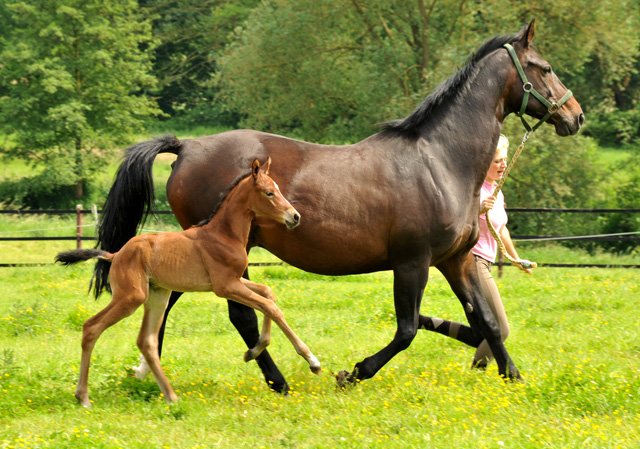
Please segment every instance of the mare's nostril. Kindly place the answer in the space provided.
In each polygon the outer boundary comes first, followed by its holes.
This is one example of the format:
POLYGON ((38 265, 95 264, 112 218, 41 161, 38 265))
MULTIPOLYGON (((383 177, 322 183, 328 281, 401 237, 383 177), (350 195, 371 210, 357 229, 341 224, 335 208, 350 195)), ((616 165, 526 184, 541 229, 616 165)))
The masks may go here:
POLYGON ((578 120, 579 122, 579 126, 582 127, 585 121, 585 118, 583 113, 582 112, 579 116, 578 120))

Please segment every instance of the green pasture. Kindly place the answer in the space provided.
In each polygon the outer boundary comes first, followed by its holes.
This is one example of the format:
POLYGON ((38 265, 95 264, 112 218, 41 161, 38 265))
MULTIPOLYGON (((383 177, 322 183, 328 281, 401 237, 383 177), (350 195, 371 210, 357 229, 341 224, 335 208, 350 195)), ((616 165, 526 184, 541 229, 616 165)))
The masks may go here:
MULTIPOLYGON (((640 318, 637 312, 638 274, 634 269, 576 269, 538 268, 530 277, 511 267, 498 280, 513 328, 506 345, 524 377, 524 384, 500 380, 494 364, 486 372, 470 370, 472 349, 440 335, 420 330, 411 347, 397 356, 373 378, 344 391, 336 389, 333 375, 387 345, 395 331, 391 274, 387 272, 348 277, 321 277, 286 266, 253 267, 252 278, 272 286, 290 324, 323 364, 323 374, 315 377, 278 329, 274 329, 270 351, 293 389, 287 398, 268 390, 256 364, 241 361, 245 347, 227 318, 226 303, 210 294, 186 294, 171 314, 162 364, 181 401, 173 405, 165 404, 153 379, 135 380, 129 367, 137 363, 139 353, 135 344, 141 311, 105 332, 95 348, 89 384, 92 409, 78 407, 73 396, 78 373, 82 322, 106 305, 108 295, 96 301, 86 293, 92 264, 70 268, 50 266, 0 269, 0 448, 341 448, 637 448, 640 443, 640 318)), ((440 273, 433 269, 421 312, 446 319, 463 320, 462 310, 440 273)), ((251 260, 276 261, 266 252, 254 251, 251 260)))

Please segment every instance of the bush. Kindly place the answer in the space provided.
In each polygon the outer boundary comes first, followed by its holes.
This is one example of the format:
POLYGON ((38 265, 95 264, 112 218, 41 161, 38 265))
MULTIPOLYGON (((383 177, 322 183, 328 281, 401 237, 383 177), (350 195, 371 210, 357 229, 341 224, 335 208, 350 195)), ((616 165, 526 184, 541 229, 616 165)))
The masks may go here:
MULTIPOLYGON (((640 214, 636 213, 616 213, 605 217, 601 230, 601 234, 640 232, 640 214)), ((617 186, 615 194, 616 202, 616 208, 637 208, 640 203, 640 173, 630 178, 628 182, 617 186)), ((624 253, 630 253, 640 247, 640 244, 636 241, 619 241, 617 242, 599 242, 601 247, 619 254, 624 253)))
MULTIPOLYGON (((3 206, 24 209, 65 209, 74 208, 79 201, 75 196, 75 186, 74 177, 54 169, 48 169, 34 176, 21 178, 17 180, 7 180, 0 182, 0 202, 3 206)), ((84 183, 85 197, 90 196, 94 189, 91 183, 84 183)))
POLYGON ((636 142, 640 137, 640 110, 636 109, 630 110, 616 110, 609 112, 591 113, 585 127, 584 134, 592 137, 597 140, 600 145, 607 146, 614 146, 636 142))

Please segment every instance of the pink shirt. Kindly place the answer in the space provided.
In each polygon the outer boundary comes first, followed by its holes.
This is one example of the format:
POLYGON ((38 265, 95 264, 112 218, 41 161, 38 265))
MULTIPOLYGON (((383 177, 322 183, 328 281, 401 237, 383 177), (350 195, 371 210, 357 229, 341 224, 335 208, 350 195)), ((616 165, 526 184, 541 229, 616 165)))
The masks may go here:
MULTIPOLYGON (((486 220, 485 213, 479 216, 480 237, 477 243, 472 249, 472 253, 482 258, 491 262, 495 262, 498 249, 497 243, 490 232, 486 220)), ((505 208, 504 196, 500 190, 496 199, 494 207, 489 211, 489 216, 495 229, 499 234, 506 225, 508 220, 505 208)), ((480 204, 486 198, 492 194, 495 189, 496 185, 485 180, 482 187, 480 197, 480 204)))

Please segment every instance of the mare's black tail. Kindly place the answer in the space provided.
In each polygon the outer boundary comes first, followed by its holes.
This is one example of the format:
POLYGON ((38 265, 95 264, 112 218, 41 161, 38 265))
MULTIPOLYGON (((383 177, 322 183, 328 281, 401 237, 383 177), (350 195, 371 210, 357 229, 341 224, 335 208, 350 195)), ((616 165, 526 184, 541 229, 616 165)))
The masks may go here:
MULTIPOLYGON (((151 209, 155 199, 152 169, 155 158, 159 153, 169 153, 178 154, 181 144, 179 140, 173 135, 166 135, 150 141, 139 143, 127 148, 123 161, 118 170, 114 181, 102 210, 98 231, 98 241, 96 247, 112 253, 119 251, 126 242, 136 234, 138 229, 145 221, 151 209)), ((96 299, 105 289, 109 290, 108 278, 110 263, 103 260, 97 261, 91 283, 96 299)))
POLYGON ((110 255, 108 252, 100 250, 94 249, 77 249, 58 253, 55 258, 55 262, 58 262, 64 265, 71 265, 80 262, 95 258, 106 257, 110 255))

